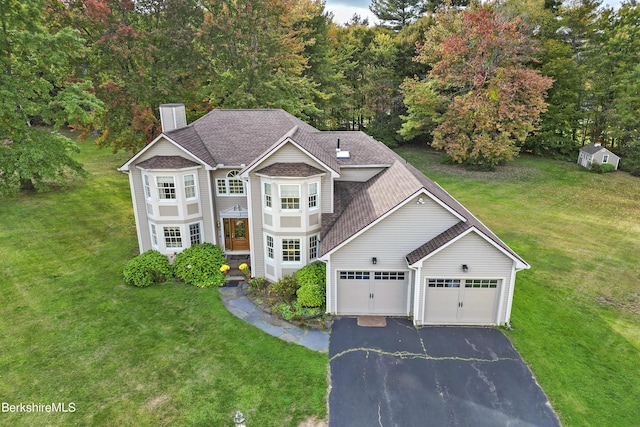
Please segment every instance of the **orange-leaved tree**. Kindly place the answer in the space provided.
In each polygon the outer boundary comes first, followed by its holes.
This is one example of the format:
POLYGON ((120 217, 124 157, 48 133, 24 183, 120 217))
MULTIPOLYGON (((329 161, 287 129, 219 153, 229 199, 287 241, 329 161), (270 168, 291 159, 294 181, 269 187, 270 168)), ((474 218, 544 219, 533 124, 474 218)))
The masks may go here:
POLYGON ((425 79, 407 79, 402 86, 408 111, 401 133, 408 139, 430 131, 433 138, 432 146, 446 151, 453 161, 488 169, 517 155, 521 144, 535 128, 541 113, 546 110, 545 94, 552 84, 551 79, 528 67, 536 50, 534 41, 519 18, 509 19, 486 6, 462 11, 453 9, 441 10, 437 15, 437 23, 426 31, 424 43, 418 44, 418 53, 414 60, 431 66, 431 71, 425 79))

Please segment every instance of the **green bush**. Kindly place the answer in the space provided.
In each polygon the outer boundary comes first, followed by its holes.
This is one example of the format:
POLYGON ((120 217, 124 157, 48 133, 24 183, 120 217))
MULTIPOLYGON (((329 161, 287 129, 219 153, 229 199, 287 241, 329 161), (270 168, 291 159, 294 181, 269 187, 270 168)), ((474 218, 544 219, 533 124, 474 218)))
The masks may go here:
POLYGON ((300 286, 299 285, 295 275, 290 275, 284 277, 277 282, 270 285, 272 293, 286 302, 291 302, 296 298, 296 293, 300 286))
POLYGON ((615 171, 615 167, 613 165, 609 164, 602 164, 601 163, 600 168, 601 173, 609 173, 615 171))
MULTIPOLYGON (((202 286, 206 283, 214 282, 219 283, 220 275, 220 267, 225 262, 223 251, 220 247, 209 243, 204 243, 191 246, 176 256, 174 266, 176 277, 188 284, 202 286)), ((225 284, 223 279, 221 284, 225 284)))
POLYGON ((156 283, 161 283, 173 277, 173 270, 166 256, 154 250, 149 250, 128 261, 124 268, 123 272, 125 283, 140 287, 146 287, 156 283))
POLYGON ((298 282, 300 287, 303 287, 309 285, 321 285, 324 287, 326 284, 326 264, 319 262, 314 263, 310 264, 303 267, 295 273, 298 282))
POLYGON ((325 303, 325 296, 326 288, 324 285, 316 284, 307 284, 299 288, 297 292, 298 301, 302 306, 307 307, 322 307, 325 303))
POLYGON ((248 285, 248 289, 250 293, 255 293, 263 290, 266 289, 270 282, 266 279, 261 277, 257 277, 255 278, 250 279, 247 281, 248 285))

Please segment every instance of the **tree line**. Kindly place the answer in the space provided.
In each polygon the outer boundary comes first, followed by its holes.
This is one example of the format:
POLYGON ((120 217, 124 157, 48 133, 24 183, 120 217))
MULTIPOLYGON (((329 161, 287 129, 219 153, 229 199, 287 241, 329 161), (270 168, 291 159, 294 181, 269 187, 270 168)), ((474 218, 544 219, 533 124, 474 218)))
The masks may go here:
POLYGON ((599 0, 496 0, 492 2, 424 0, 373 0, 371 8, 382 24, 373 26, 356 14, 346 25, 336 25, 319 0, 0 0, 0 95, 3 105, 0 115, 0 179, 8 186, 43 185, 45 175, 81 170, 64 155, 74 146, 59 135, 36 125, 68 126, 99 135, 98 146, 135 152, 160 132, 158 105, 169 102, 186 103, 189 122, 214 108, 282 108, 320 129, 362 130, 388 145, 427 144, 444 149, 449 160, 489 169, 523 152, 571 159, 583 144, 598 141, 623 157, 623 167, 640 174, 640 8, 635 0, 627 0, 618 10, 603 6, 599 0), (57 159, 48 171, 34 166, 42 158, 57 159))

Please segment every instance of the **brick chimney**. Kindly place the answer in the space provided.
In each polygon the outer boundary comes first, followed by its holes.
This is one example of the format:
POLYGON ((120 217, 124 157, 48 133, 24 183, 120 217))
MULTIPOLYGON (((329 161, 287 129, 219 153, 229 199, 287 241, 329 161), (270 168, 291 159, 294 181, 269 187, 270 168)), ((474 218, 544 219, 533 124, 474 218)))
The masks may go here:
POLYGON ((184 104, 175 103, 177 104, 163 104, 159 106, 162 129, 163 134, 164 133, 187 126, 186 117, 186 113, 184 104))

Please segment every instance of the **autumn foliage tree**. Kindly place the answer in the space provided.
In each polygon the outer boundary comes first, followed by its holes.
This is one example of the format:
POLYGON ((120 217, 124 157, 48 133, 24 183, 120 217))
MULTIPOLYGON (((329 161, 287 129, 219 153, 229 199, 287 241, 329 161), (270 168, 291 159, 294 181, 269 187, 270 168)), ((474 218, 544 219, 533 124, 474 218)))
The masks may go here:
POLYGON ((527 35, 519 18, 508 19, 485 7, 460 12, 452 9, 440 12, 436 25, 426 31, 425 42, 418 46, 418 54, 413 60, 433 66, 428 77, 422 80, 406 79, 403 86, 408 111, 401 133, 408 139, 422 132, 432 131, 433 147, 443 149, 456 162, 488 169, 517 155, 520 146, 534 129, 546 107, 545 94, 552 84, 551 79, 526 66, 533 60, 534 41, 527 35))

